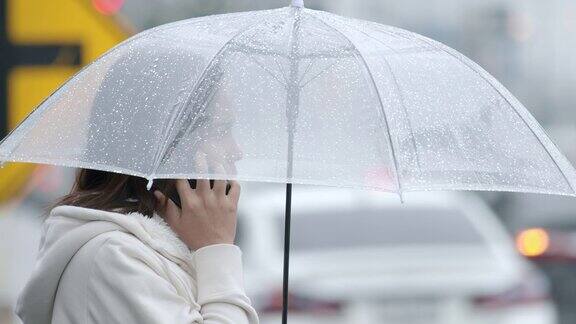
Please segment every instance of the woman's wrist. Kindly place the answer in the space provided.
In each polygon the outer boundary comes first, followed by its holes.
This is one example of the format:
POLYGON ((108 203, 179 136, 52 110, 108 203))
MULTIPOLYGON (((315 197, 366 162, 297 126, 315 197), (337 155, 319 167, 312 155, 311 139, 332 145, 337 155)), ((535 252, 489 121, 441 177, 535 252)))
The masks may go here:
POLYGON ((196 249, 191 249, 192 253, 196 254, 197 252, 201 252, 207 249, 214 249, 223 247, 228 248, 239 248, 238 246, 232 243, 220 242, 215 242, 217 243, 212 243, 204 245, 196 249))
POLYGON ((240 293, 244 293, 242 265, 242 253, 240 249, 237 245, 226 243, 217 243, 200 248, 192 252, 192 260, 194 268, 196 271, 196 276, 198 288, 198 302, 202 304, 217 296, 221 296, 222 294, 235 292, 240 293))

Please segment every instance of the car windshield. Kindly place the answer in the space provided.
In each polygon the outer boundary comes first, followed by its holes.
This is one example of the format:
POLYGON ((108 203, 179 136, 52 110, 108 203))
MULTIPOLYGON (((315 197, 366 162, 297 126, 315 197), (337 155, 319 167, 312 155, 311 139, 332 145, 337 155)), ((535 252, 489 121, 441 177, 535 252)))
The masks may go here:
MULTIPOLYGON (((334 211, 318 213, 293 214, 291 225, 291 249, 296 250, 331 249, 391 245, 466 244, 481 244, 483 239, 469 219, 461 211, 444 209, 412 209, 374 210, 334 211)), ((283 217, 278 219, 283 223, 283 217)), ((278 228, 283 229, 282 224, 278 228)))

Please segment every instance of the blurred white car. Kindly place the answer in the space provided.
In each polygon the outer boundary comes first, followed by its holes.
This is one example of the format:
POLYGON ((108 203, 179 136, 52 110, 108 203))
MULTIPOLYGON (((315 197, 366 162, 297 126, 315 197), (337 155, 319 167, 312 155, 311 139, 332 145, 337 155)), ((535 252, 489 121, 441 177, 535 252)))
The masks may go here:
MULTIPOLYGON (((556 322, 556 310, 548 295, 548 283, 543 275, 516 252, 514 244, 497 218, 484 202, 470 193, 445 192, 441 193, 410 193, 404 195, 405 203, 401 205, 397 196, 388 193, 295 185, 292 196, 292 241, 290 259, 290 296, 289 323, 315 323, 460 324, 488 323, 493 324, 551 324, 556 322)), ((239 206, 238 243, 243 250, 246 289, 260 315, 261 323, 279 323, 282 306, 282 270, 285 193, 283 186, 268 186, 263 189, 243 186, 243 196, 239 206)))

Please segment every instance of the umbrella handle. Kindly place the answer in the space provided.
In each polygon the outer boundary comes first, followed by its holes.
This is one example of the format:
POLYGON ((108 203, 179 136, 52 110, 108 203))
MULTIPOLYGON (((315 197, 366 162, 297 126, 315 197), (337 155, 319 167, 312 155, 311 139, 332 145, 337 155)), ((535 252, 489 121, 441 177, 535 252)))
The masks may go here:
POLYGON ((292 184, 287 182, 286 187, 286 196, 285 213, 284 236, 284 248, 283 271, 283 296, 282 319, 282 324, 287 324, 288 311, 289 281, 289 264, 290 242, 291 208, 292 184))

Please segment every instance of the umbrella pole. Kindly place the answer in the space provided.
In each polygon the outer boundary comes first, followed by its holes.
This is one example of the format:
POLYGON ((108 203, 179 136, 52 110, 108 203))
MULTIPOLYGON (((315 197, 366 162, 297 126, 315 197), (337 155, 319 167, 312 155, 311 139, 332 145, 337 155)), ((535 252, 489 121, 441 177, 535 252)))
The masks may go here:
POLYGON ((284 237, 284 248, 283 271, 283 300, 282 319, 282 323, 285 324, 287 323, 288 297, 288 293, 289 289, 288 285, 289 279, 289 263, 290 241, 290 234, 291 212, 292 183, 286 183, 286 197, 285 214, 284 237))
POLYGON ((287 168, 286 198, 284 236, 283 282, 283 297, 282 324, 287 324, 289 293, 289 264, 290 242, 291 207, 292 185, 290 182, 293 176, 293 154, 294 134, 296 127, 296 121, 298 116, 300 87, 298 83, 298 33, 300 22, 300 14, 301 6, 293 6, 294 22, 292 30, 290 58, 290 70, 289 81, 287 85, 287 108, 286 112, 288 137, 287 168))

